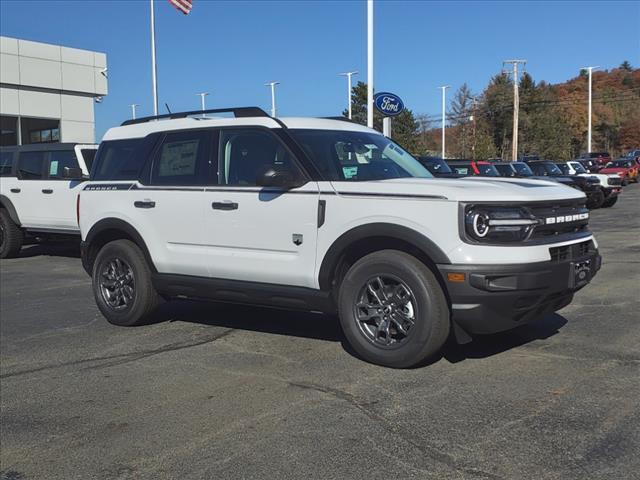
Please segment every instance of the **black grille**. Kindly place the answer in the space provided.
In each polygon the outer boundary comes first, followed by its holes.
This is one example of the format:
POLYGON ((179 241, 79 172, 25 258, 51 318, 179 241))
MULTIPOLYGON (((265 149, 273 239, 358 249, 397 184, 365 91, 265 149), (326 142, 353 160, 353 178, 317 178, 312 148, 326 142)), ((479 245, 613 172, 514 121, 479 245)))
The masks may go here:
POLYGON ((616 176, 617 177, 608 177, 607 181, 608 185, 617 186, 621 186, 622 184, 622 180, 621 178, 616 176))
POLYGON ((552 262, 561 263, 559 262, 574 260, 582 258, 591 253, 595 252, 595 247, 592 240, 586 241, 570 245, 558 247, 551 247, 549 250, 552 262))
POLYGON ((588 210, 583 201, 567 201, 563 202, 559 202, 540 204, 535 204, 527 207, 536 218, 540 219, 542 223, 534 228, 530 239, 548 239, 555 236, 586 231, 588 223, 588 217, 580 220, 571 220, 567 221, 565 217, 581 214, 588 214, 588 210), (556 223, 547 223, 548 219, 554 219, 556 223))

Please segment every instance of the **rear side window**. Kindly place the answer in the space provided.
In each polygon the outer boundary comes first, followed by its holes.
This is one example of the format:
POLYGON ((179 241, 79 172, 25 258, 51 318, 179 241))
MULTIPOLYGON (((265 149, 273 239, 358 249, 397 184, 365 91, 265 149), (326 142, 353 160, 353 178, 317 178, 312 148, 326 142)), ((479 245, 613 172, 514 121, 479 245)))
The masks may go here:
POLYGON ((25 180, 34 180, 43 178, 44 157, 47 152, 41 151, 35 151, 33 152, 24 152, 20 153, 18 163, 18 178, 25 180))
POLYGON ((74 150, 62 150, 58 151, 51 151, 50 154, 49 167, 48 171, 50 179, 63 180, 64 167, 75 168, 79 168, 75 152, 74 150))
POLYGON ((92 180, 133 180, 137 179, 145 160, 144 156, 140 154, 139 147, 144 139, 128 139, 126 140, 119 140, 102 142, 97 154, 95 162, 95 167, 92 171, 92 180))
POLYGON ((0 153, 0 176, 11 176, 12 174, 13 160, 14 156, 14 152, 10 151, 4 151, 0 153))
POLYGON ((188 131, 169 133, 165 136, 155 155, 151 175, 151 185, 208 185, 212 163, 210 158, 211 148, 211 131, 188 131))

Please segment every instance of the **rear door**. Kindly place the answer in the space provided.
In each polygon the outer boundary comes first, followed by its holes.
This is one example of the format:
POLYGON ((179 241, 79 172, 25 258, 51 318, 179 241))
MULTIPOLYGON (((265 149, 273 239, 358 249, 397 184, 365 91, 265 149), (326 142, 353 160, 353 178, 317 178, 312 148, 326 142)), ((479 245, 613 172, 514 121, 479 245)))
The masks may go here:
POLYGON ((70 180, 63 177, 64 168, 81 168, 77 155, 74 149, 66 150, 53 150, 49 152, 45 176, 46 180, 45 187, 41 190, 45 197, 42 213, 43 221, 50 229, 68 230, 75 233, 79 230, 76 215, 76 201, 82 185, 85 180, 70 180))
POLYGON ((206 186, 212 182, 217 172, 216 161, 212 159, 213 145, 216 133, 210 129, 186 130, 163 133, 151 154, 151 161, 147 166, 141 182, 128 192, 130 203, 127 207, 137 229, 146 242, 158 272, 205 277, 209 274, 204 256, 204 241, 203 212, 206 186))

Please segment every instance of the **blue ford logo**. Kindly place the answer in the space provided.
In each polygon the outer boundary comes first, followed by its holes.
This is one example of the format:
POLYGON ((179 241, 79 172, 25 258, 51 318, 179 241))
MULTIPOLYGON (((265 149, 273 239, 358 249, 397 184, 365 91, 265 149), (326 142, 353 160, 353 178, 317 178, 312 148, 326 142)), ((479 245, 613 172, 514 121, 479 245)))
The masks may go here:
POLYGON ((381 113, 386 116, 395 116, 401 113, 404 109, 404 104, 400 98, 396 95, 392 93, 386 92, 380 92, 374 95, 374 103, 377 110, 381 113))

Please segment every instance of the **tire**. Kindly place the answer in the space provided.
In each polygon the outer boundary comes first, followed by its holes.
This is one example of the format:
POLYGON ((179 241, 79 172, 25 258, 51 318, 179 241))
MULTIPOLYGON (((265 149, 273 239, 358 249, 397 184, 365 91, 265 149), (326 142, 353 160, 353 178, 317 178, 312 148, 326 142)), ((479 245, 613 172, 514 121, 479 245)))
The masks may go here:
POLYGON ((339 317, 345 335, 352 348, 365 360, 379 365, 396 368, 408 368, 419 364, 437 353, 443 346, 449 334, 450 326, 450 313, 444 293, 432 271, 415 257, 396 250, 383 250, 368 255, 357 261, 347 272, 340 286, 338 301, 339 317), (413 324, 402 322, 408 317, 413 317, 413 324), (380 303, 376 298, 386 302, 385 306, 377 307, 380 303), (380 330, 375 330, 378 325, 389 326, 380 330), (374 305, 374 308, 366 308, 359 305, 374 305), (402 335, 401 328, 406 329, 407 335, 402 335), (378 297, 368 288, 370 284, 378 297), (369 316, 369 321, 358 320, 369 316), (383 287, 376 281, 382 279, 383 287), (399 327, 398 321, 404 324, 399 327))
POLYGON ((624 178, 623 179, 621 185, 624 187, 628 185, 629 183, 628 179, 626 177, 624 178))
POLYGON ((617 203, 618 199, 618 195, 616 195, 614 196, 609 198, 605 200, 603 204, 602 203, 602 208, 607 208, 611 207, 617 203))
POLYGON ((601 207, 605 199, 605 196, 601 188, 596 193, 588 199, 586 206, 590 209, 596 209, 601 207))
POLYGON ((0 258, 12 258, 19 255, 24 239, 24 232, 14 223, 6 209, 2 208, 0 211, 0 258))
POLYGON ((140 248, 130 240, 120 239, 108 243, 102 247, 95 260, 92 275, 94 297, 97 305, 103 315, 110 323, 121 326, 133 326, 146 323, 153 312, 160 302, 160 298, 153 287, 151 280, 151 270, 140 248))

